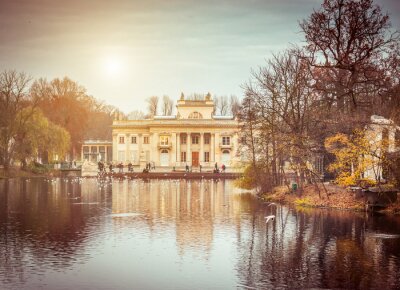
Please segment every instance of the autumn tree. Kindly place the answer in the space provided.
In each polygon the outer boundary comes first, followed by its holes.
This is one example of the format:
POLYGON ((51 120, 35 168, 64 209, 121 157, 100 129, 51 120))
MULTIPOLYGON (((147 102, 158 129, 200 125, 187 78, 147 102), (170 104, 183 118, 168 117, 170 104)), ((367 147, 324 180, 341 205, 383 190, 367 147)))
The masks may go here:
POLYGON ((34 109, 27 107, 18 112, 16 121, 20 123, 20 120, 28 118, 30 120, 24 123, 24 125, 15 137, 15 158, 20 160, 23 168, 25 168, 29 159, 33 159, 39 155, 43 156, 45 160, 51 160, 56 154, 59 158, 63 158, 68 151, 70 139, 69 134, 66 130, 59 126, 54 124, 48 120, 38 108, 34 109))
POLYGON ((120 111, 115 107, 107 104, 94 98, 88 96, 84 101, 88 113, 87 124, 84 135, 84 139, 90 139, 111 140, 112 132, 111 126, 114 118, 115 112, 120 111))
POLYGON ((40 107, 46 117, 52 122, 66 129, 69 133, 71 137, 71 148, 70 153, 73 157, 78 154, 87 129, 90 109, 89 111, 90 104, 94 101, 87 95, 85 88, 74 81, 66 77, 62 79, 56 78, 49 82, 45 79, 40 79, 34 82, 31 89, 31 92, 33 96, 40 99, 39 107, 40 107))

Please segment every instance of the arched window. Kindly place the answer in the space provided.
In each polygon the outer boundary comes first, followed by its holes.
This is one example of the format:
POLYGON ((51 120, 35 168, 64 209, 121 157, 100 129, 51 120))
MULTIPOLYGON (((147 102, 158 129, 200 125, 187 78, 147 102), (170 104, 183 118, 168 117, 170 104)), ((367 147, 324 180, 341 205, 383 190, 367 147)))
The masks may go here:
POLYGON ((189 116, 189 119, 202 119, 203 117, 201 113, 194 111, 196 112, 192 112, 189 116))
POLYGON ((222 153, 225 154, 230 154, 230 151, 228 150, 223 150, 222 153))
POLYGON ((160 152, 163 153, 168 153, 168 150, 164 149, 160 152))

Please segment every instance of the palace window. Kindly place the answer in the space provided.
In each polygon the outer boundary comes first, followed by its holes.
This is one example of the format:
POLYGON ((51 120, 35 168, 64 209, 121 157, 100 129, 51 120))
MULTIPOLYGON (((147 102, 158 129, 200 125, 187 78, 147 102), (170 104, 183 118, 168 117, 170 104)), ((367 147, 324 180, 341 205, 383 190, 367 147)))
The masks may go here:
POLYGON ((125 137, 121 136, 119 138, 119 144, 124 144, 125 143, 124 138, 125 137))
POLYGON ((148 136, 144 136, 143 143, 145 144, 149 144, 149 137, 148 136))
POLYGON ((208 152, 204 152, 204 162, 209 162, 210 160, 209 161, 210 153, 208 152))
POLYGON ((230 145, 230 137, 222 137, 222 145, 230 145))
POLYGON ((137 138, 138 137, 135 136, 131 137, 131 144, 137 144, 137 138))
POLYGON ((207 144, 205 145, 210 144, 210 136, 208 135, 204 135, 204 144, 207 144))
POLYGON ((202 119, 203 117, 201 113, 197 112, 192 112, 189 116, 188 118, 191 119, 202 119))
POLYGON ((83 149, 84 159, 89 160, 90 152, 89 146, 84 146, 83 149))
POLYGON ((182 144, 186 144, 187 136, 185 135, 181 135, 180 143, 182 144))
POLYGON ((194 135, 193 137, 192 135, 192 144, 199 144, 199 136, 198 135, 194 135))
POLYGON ((186 162, 186 152, 184 151, 182 152, 181 153, 181 162, 186 162))
POLYGON ((160 145, 168 145, 169 138, 167 137, 169 136, 160 136, 160 145))

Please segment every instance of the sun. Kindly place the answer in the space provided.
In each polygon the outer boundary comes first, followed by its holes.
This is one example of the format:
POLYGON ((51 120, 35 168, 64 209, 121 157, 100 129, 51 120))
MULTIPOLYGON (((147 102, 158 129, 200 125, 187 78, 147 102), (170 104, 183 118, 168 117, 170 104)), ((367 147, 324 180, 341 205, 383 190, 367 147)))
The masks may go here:
POLYGON ((104 68, 107 75, 112 76, 117 76, 121 73, 122 69, 122 63, 120 59, 116 57, 108 57, 104 62, 104 68))

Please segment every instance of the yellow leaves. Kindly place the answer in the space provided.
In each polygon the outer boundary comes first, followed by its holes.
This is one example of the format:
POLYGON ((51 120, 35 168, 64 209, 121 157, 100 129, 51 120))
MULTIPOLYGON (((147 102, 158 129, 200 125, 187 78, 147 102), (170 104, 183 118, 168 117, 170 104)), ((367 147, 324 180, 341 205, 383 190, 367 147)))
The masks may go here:
POLYGON ((383 142, 379 142, 379 140, 374 132, 370 130, 355 130, 351 136, 339 133, 326 139, 324 144, 327 151, 335 155, 336 161, 329 165, 328 170, 337 174, 336 181, 341 185, 349 186, 358 184, 363 175, 366 170, 379 166, 382 158, 377 158, 379 152, 384 145, 383 142))
POLYGON ((51 152, 63 156, 69 148, 70 142, 70 135, 65 129, 51 122, 45 117, 40 109, 28 107, 19 112, 17 118, 21 124, 21 133, 17 138, 18 145, 17 148, 17 156, 22 159, 35 156, 39 151, 44 152, 51 152))

